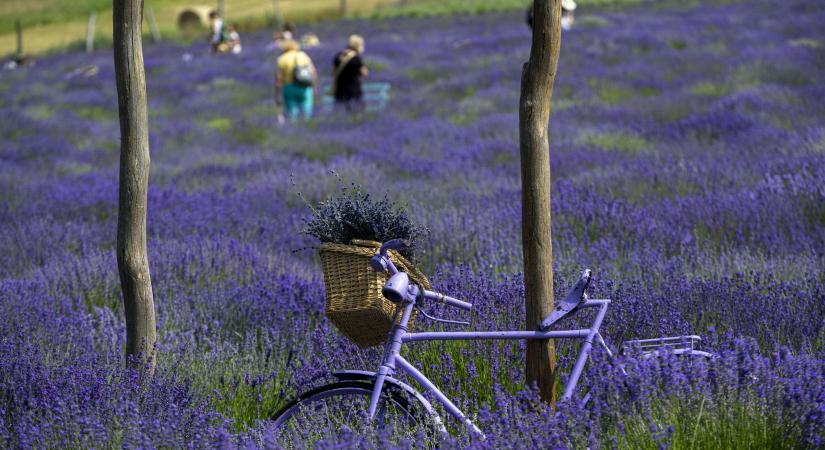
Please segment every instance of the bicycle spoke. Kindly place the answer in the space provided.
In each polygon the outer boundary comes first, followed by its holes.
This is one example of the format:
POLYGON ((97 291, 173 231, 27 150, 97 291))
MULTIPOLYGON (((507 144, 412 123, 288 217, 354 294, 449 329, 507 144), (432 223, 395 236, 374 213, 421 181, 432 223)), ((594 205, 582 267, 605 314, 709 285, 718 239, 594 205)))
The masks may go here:
POLYGON ((369 402, 372 391, 370 383, 340 383, 321 388, 287 408, 276 420, 277 435, 284 446, 288 448, 300 448, 305 447, 327 436, 334 436, 344 430, 363 436, 378 428, 390 427, 393 434, 409 436, 413 434, 418 424, 414 415, 408 408, 408 403, 402 399, 397 399, 387 394, 382 395, 377 406, 376 414, 373 420, 369 420, 369 402))

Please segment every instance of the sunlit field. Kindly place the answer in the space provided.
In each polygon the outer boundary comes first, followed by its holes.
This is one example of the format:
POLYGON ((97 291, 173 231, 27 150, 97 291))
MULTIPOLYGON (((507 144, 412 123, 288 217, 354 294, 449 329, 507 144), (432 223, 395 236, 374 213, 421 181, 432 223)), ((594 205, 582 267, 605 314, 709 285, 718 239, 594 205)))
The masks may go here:
MULTIPOLYGON (((311 211, 297 193, 312 203, 337 193, 342 180, 405 205, 415 220, 430 229, 417 264, 437 289, 476 304, 470 317, 476 329, 524 328, 518 129, 519 77, 531 43, 522 11, 330 22, 299 28, 318 34, 322 45, 307 50, 329 85, 332 59, 353 31, 365 35, 369 81, 391 83, 387 108, 353 117, 317 109, 310 123, 278 125, 273 95, 275 53, 266 49, 272 32, 245 33, 242 55, 210 55, 204 42, 145 44, 151 155, 148 221, 148 247, 159 329, 157 375, 145 384, 123 367, 124 319, 115 255, 120 137, 112 50, 44 56, 28 67, 0 71, 0 363, 0 448, 277 448, 284 443, 266 427, 265 419, 317 378, 334 369, 378 369, 381 348, 361 350, 341 336, 324 316, 324 286, 315 241, 300 233, 311 211)), ((295 437, 299 447, 582 448, 818 448, 825 444, 825 26, 825 3, 818 0, 663 3, 608 8, 579 6, 575 28, 563 34, 550 123, 554 273, 557 298, 563 296, 585 266, 595 271, 594 297, 614 299, 601 333, 612 348, 629 339, 695 333, 704 336, 703 348, 720 355, 711 361, 609 359, 597 349, 580 383, 592 396, 585 406, 563 401, 553 413, 524 383, 524 344, 462 342, 411 345, 404 354, 473 417, 489 438, 480 442, 445 415, 451 438, 321 430, 295 437)), ((561 382, 571 367, 572 347, 559 343, 561 382)), ((461 328, 430 323, 419 317, 415 329, 461 328)))
MULTIPOLYGON (((467 13, 525 9, 525 1, 518 0, 223 0, 225 17, 243 31, 265 27, 275 27, 278 22, 302 23, 341 18, 345 16, 349 18, 440 15, 458 12, 467 13)), ((23 51, 28 54, 84 49, 90 16, 94 12, 94 46, 110 48, 112 40, 112 0, 4 0, 0 5, 0 56, 13 54, 16 50, 15 22, 19 19, 23 30, 23 51)), ((152 39, 150 17, 156 25, 161 39, 176 41, 192 41, 198 35, 180 30, 178 21, 183 10, 195 10, 203 13, 202 32, 206 31, 206 12, 219 6, 217 1, 201 2, 186 0, 145 0, 144 36, 152 39)), ((607 4, 634 3, 640 0, 584 0, 584 4, 607 4)))

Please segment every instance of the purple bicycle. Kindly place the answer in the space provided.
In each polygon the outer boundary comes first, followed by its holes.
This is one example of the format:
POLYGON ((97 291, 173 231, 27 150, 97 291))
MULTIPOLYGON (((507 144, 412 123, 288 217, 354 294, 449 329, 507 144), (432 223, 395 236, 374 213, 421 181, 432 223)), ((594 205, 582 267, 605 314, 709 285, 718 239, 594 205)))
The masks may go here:
MULTIPOLYGON (((377 371, 350 370, 332 373, 332 382, 302 393, 272 416, 273 426, 288 435, 338 427, 353 430, 360 426, 403 425, 420 430, 422 426, 446 434, 446 428, 430 402, 416 389, 392 376, 398 371, 404 372, 427 390, 444 408, 454 418, 483 439, 485 435, 461 409, 400 353, 405 343, 439 340, 496 340, 571 339, 583 341, 563 392, 562 399, 572 399, 593 345, 599 345, 613 358, 613 354, 599 332, 611 299, 589 299, 586 292, 591 280, 591 270, 585 270, 570 292, 542 322, 538 331, 479 331, 409 332, 407 325, 414 308, 433 302, 468 311, 472 309, 472 304, 440 293, 424 289, 412 283, 406 273, 398 270, 388 255, 387 250, 403 248, 404 241, 392 240, 383 244, 370 263, 376 272, 388 271, 390 275, 382 290, 383 297, 401 306, 385 345, 381 363, 377 371), (552 329, 561 319, 584 309, 596 309, 595 316, 589 328, 558 330, 552 329)), ((624 342, 622 352, 635 352, 642 358, 654 357, 666 351, 679 355, 711 358, 712 354, 694 349, 700 337, 692 335, 624 342)), ((469 325, 469 323, 434 318, 419 310, 424 317, 441 322, 469 325)), ((586 394, 580 401, 587 402, 586 394)))

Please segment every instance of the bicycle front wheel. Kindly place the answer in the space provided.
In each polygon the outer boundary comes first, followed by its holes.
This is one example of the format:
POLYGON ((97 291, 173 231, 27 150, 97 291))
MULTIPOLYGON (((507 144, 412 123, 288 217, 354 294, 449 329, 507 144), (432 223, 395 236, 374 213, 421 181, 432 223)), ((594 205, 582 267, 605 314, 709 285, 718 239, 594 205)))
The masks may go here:
POLYGON ((389 429, 396 437, 412 437, 422 430, 425 435, 432 435, 432 422, 426 413, 415 400, 411 400, 401 391, 386 384, 379 401, 375 416, 372 420, 367 416, 374 383, 369 381, 343 381, 328 384, 305 392, 273 415, 271 425, 282 444, 288 447, 303 448, 326 437, 330 437, 346 431, 363 436, 377 429, 389 429))

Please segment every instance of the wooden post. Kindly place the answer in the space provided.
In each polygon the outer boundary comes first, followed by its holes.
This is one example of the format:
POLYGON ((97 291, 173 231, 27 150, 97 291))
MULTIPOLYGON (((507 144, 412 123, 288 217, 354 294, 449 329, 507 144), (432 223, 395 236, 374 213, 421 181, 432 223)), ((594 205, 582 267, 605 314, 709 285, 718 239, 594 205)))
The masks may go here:
POLYGON ((146 11, 146 17, 154 43, 159 43, 161 40, 161 36, 155 20, 154 11, 153 13, 153 8, 149 7, 146 11))
POLYGON ((148 183, 150 162, 146 89, 142 47, 142 24, 143 0, 113 0, 113 31, 114 61, 118 98, 121 137, 120 144, 119 199, 116 251, 119 275, 124 300, 126 327, 126 356, 134 363, 147 363, 151 375, 155 362, 154 347, 156 340, 156 325, 152 287, 147 254, 146 219, 148 183))
POLYGON ((96 18, 96 12, 92 12, 89 17, 87 25, 86 46, 86 52, 91 53, 94 48, 94 41, 96 18))
MULTIPOLYGON (((522 187, 522 232, 527 330, 535 330, 553 308, 553 286, 548 125, 552 93, 560 48, 560 30, 561 0, 533 0, 534 17, 530 58, 523 68, 519 106, 519 135, 522 187)), ((555 399, 555 354, 552 341, 541 341, 529 340, 527 344, 526 379, 528 384, 537 384, 542 399, 554 405, 555 399)))
POLYGON ((281 31, 283 24, 283 17, 280 5, 280 0, 273 0, 273 4, 275 21, 276 31, 281 31))
POLYGON ((340 14, 343 18, 344 17, 347 15, 347 0, 340 0, 340 14))
POLYGON ((23 54, 23 36, 21 20, 16 18, 15 22, 16 40, 16 55, 19 59, 23 54))

